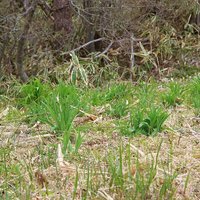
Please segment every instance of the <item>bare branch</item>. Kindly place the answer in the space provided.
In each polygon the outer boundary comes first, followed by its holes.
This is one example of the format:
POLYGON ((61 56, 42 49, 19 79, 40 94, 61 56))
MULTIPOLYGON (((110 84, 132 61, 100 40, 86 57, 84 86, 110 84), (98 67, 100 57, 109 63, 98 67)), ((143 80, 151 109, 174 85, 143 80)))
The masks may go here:
POLYGON ((134 43, 135 39, 133 34, 132 33, 131 40, 131 50, 130 65, 130 74, 131 72, 130 77, 131 82, 133 79, 133 69, 135 64, 134 49, 134 43))
POLYGON ((54 21, 54 17, 50 14, 52 14, 52 10, 48 4, 43 0, 39 0, 39 3, 38 4, 47 16, 53 21, 54 21))
POLYGON ((111 42, 105 50, 97 55, 96 58, 100 57, 104 54, 107 53, 113 44, 114 42, 112 40, 111 42))
POLYGON ((90 41, 79 47, 69 51, 63 53, 60 55, 66 55, 72 53, 70 52, 75 52, 80 50, 81 49, 86 47, 92 43, 93 43, 105 40, 105 38, 98 38, 98 39, 90 41))

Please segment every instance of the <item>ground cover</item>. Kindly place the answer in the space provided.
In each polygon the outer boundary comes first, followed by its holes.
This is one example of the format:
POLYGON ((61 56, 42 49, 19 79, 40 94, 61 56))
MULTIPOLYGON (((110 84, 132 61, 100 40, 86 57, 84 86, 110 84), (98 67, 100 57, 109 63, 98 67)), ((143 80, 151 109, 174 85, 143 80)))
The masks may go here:
POLYGON ((1 92, 0 115, 0 198, 6 199, 121 199, 200 199, 200 82, 200 76, 195 78, 176 81, 151 81, 147 83, 142 82, 135 85, 128 82, 113 83, 101 88, 80 88, 61 82, 55 85, 38 80, 34 80, 24 86, 16 83, 14 88, 1 92))

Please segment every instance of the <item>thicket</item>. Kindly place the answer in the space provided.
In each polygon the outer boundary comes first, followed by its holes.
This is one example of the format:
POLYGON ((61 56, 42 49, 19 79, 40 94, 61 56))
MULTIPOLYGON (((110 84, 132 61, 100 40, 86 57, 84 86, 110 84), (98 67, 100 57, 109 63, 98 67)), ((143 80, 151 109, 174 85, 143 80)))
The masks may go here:
POLYGON ((89 1, 87 0, 71 0, 59 1, 61 0, 47 1, 39 0, 35 1, 27 0, 0 0, 0 74, 2 79, 9 75, 18 75, 24 81, 28 80, 27 73, 29 77, 41 74, 50 77, 54 80, 61 76, 72 81, 79 81, 80 79, 86 83, 99 83, 99 78, 100 80, 119 77, 136 79, 139 75, 143 77, 152 74, 157 76, 163 74, 168 75, 170 72, 182 67, 188 68, 194 67, 199 65, 199 43, 200 17, 199 0, 126 0, 122 1, 116 0, 89 1), (64 2, 63 7, 58 8, 59 3, 64 2), (61 12, 64 10, 60 17, 56 11, 61 12))

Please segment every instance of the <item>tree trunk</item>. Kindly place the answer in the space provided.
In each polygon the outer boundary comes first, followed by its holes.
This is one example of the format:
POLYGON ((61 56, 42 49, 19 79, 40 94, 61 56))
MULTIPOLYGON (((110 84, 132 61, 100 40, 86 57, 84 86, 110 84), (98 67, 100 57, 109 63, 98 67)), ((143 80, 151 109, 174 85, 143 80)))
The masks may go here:
MULTIPOLYGON (((83 7, 85 11, 85 19, 82 20, 84 20, 85 32, 86 36, 85 41, 87 43, 95 39, 95 32, 94 21, 95 21, 94 19, 93 12, 92 8, 94 7, 92 0, 84 0, 83 3, 83 7)), ((94 52, 95 50, 95 45, 94 43, 90 43, 92 44, 88 45, 86 49, 90 52, 94 52)))
POLYGON ((200 29, 200 0, 197 0, 196 3, 196 7, 195 11, 192 15, 191 20, 190 18, 190 23, 197 25, 200 29))
POLYGON ((2 78, 3 74, 3 69, 2 62, 4 58, 5 54, 6 47, 8 46, 9 41, 10 37, 9 39, 9 34, 8 33, 1 39, 3 39, 3 43, 1 47, 0 48, 0 80, 2 78))
MULTIPOLYGON (((24 51, 24 47, 26 42, 27 36, 32 20, 36 7, 38 3, 37 0, 33 0, 33 1, 30 7, 28 8, 27 9, 25 23, 23 29, 23 31, 18 43, 17 52, 17 67, 18 75, 23 82, 27 82, 28 81, 28 77, 24 69, 23 65, 24 51)), ((25 7, 25 9, 27 5, 26 3, 25 7)), ((27 1, 23 1, 26 2, 27 4, 27 1)))
POLYGON ((54 0, 53 3, 53 7, 54 25, 55 31, 65 31, 63 32, 67 35, 71 33, 72 29, 72 16, 71 9, 70 0, 54 0))
MULTIPOLYGON (((54 26, 54 30, 56 34, 55 35, 54 39, 55 39, 52 45, 53 49, 56 50, 62 50, 65 46, 68 50, 70 47, 70 43, 67 41, 71 41, 69 39, 70 34, 72 31, 72 12, 71 7, 70 0, 53 0, 53 7, 52 12, 53 10, 54 26)), ((56 56, 58 56, 57 54, 56 56)))

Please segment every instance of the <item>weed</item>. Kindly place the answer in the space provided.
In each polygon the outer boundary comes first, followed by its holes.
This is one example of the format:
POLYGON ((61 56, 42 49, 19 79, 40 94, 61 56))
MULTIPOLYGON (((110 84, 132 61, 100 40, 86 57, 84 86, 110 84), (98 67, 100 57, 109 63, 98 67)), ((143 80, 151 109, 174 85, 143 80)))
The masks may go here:
POLYGON ((184 188, 184 195, 186 192, 189 181, 190 176, 190 172, 189 171, 185 181, 184 188))
POLYGON ((174 82, 170 83, 169 87, 169 91, 164 94, 163 94, 161 98, 162 98, 163 104, 167 105, 168 106, 174 106, 178 104, 181 104, 183 100, 182 97, 184 91, 180 84, 176 83, 177 82, 174 82))
POLYGON ((103 89, 96 88, 98 89, 93 90, 89 90, 86 94, 86 98, 92 103, 90 104, 98 106, 112 101, 117 100, 117 101, 131 94, 131 91, 128 85, 124 84, 112 84, 108 87, 103 89))
MULTIPOLYGON (((68 85, 63 84, 65 83, 60 83, 46 96, 42 96, 42 94, 38 96, 39 89, 35 88, 37 93, 29 100, 33 101, 29 109, 30 114, 30 118, 35 121, 39 121, 47 124, 51 126, 58 136, 62 135, 63 141, 63 151, 65 152, 67 148, 72 149, 71 145, 72 133, 71 135, 72 124, 75 117, 79 111, 80 100, 79 95, 77 90, 74 86, 68 85)), ((80 134, 78 134, 76 143, 75 152, 79 148, 81 144, 82 138, 80 134)))
POLYGON ((152 82, 151 84, 143 83, 143 82, 140 84, 139 85, 137 89, 138 89, 135 95, 136 95, 139 100, 139 106, 143 108, 148 108, 146 107, 152 106, 152 105, 155 101, 155 97, 156 93, 155 88, 155 84, 152 82))
POLYGON ((189 101, 192 106, 195 110, 195 113, 197 116, 200 115, 200 77, 197 77, 193 79, 189 85, 188 92, 189 90, 188 96, 189 94, 189 101))
POLYGON ((73 196, 73 200, 75 199, 77 190, 79 177, 78 171, 76 168, 76 176, 74 186, 73 196))
POLYGON ((26 107, 31 110, 32 105, 36 103, 40 103, 42 99, 46 98, 51 91, 50 87, 48 84, 42 83, 39 79, 35 79, 26 84, 21 87, 18 97, 19 96, 17 103, 20 107, 22 107, 20 106, 26 107))
POLYGON ((129 94, 130 91, 127 85, 125 84, 114 84, 116 85, 111 85, 107 90, 105 96, 106 101, 109 101, 116 100, 120 99, 124 97, 128 94, 129 94))
POLYGON ((68 141, 66 140, 65 142, 65 139, 63 139, 64 143, 64 148, 67 148, 69 152, 73 152, 73 153, 77 154, 80 147, 83 142, 83 138, 84 138, 80 133, 79 131, 77 135, 76 133, 75 140, 74 148, 72 145, 70 140, 68 141))
POLYGON ((128 101, 127 101, 123 99, 121 100, 119 100, 111 104, 107 112, 110 116, 118 118, 120 118, 128 114, 128 101))
POLYGON ((160 189, 159 195, 159 199, 163 199, 165 197, 168 199, 173 199, 174 192, 173 183, 176 177, 177 177, 177 173, 175 172, 171 175, 170 175, 166 173, 165 174, 164 180, 161 188, 160 189))
POLYGON ((80 60, 77 55, 73 52, 69 55, 71 55, 70 70, 70 75, 71 81, 73 84, 77 84, 78 79, 84 80, 83 81, 83 83, 86 85, 88 85, 88 77, 86 72, 84 68, 84 66, 80 61, 80 60))
POLYGON ((106 102, 105 95, 105 91, 102 90, 98 88, 97 88, 93 90, 88 90, 85 94, 83 98, 87 101, 89 101, 91 105, 95 106, 99 106, 104 104, 106 102))
POLYGON ((65 83, 60 83, 53 93, 42 103, 44 107, 46 112, 43 116, 43 117, 42 121, 47 123, 48 124, 52 127, 53 127, 57 134, 63 134, 63 145, 64 145, 63 149, 65 152, 70 141, 71 133, 72 123, 79 110, 78 108, 79 104, 79 100, 77 91, 76 90, 73 86, 67 86, 63 84, 65 83))
POLYGON ((0 187, 0 198, 4 199, 1 195, 2 195, 8 199, 13 199, 13 198, 15 194, 19 196, 21 195, 20 193, 20 189, 21 191, 23 186, 22 181, 23 177, 22 175, 21 168, 20 164, 10 163, 10 157, 11 159, 10 152, 11 154, 11 149, 1 148, 0 153, 0 159, 2 162, 2 164, 0 166, 0 175, 1 179, 3 176, 4 178, 1 182, 0 187), (16 187, 18 189, 13 188, 11 191, 13 192, 8 192, 11 185, 16 187), (4 196, 3 194, 4 192, 4 196))
POLYGON ((131 114, 130 119, 126 125, 121 127, 122 134, 128 135, 131 136, 138 134, 143 134, 147 136, 154 135, 161 131, 164 123, 168 117, 168 114, 160 108, 151 107, 149 110, 139 108, 134 110, 131 114))
POLYGON ((175 191, 174 185, 174 181, 178 175, 176 171, 173 172, 173 168, 172 164, 173 160, 173 146, 171 143, 170 150, 170 151, 168 155, 167 167, 167 171, 164 172, 164 176, 162 181, 162 185, 159 192, 159 199, 173 199, 173 198, 175 191))
POLYGON ((140 164, 139 160, 137 155, 136 164, 136 172, 134 180, 135 186, 135 194, 134 199, 136 199, 139 194, 142 200, 143 198, 143 200, 147 199, 149 193, 150 187, 153 184, 155 176, 156 176, 157 171, 153 160, 147 167, 146 165, 147 170, 144 174, 144 171, 141 169, 145 166, 140 166, 145 164, 140 164))
POLYGON ((122 143, 119 148, 119 155, 117 155, 117 157, 112 154, 111 153, 108 157, 108 170, 111 175, 111 177, 109 182, 109 186, 110 188, 114 185, 121 188, 123 191, 124 181, 123 164, 123 158, 122 160, 123 154, 123 148, 122 143))

